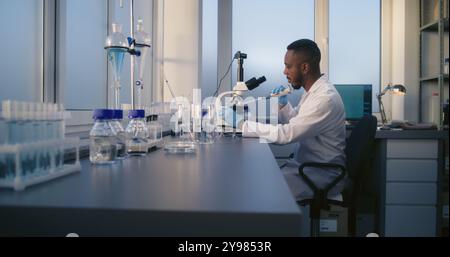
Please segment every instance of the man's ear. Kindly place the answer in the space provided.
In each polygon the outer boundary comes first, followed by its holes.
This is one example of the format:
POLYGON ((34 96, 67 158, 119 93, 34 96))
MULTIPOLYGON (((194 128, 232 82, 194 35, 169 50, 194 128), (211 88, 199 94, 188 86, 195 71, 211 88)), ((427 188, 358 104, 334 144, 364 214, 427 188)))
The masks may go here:
POLYGON ((304 75, 305 74, 309 73, 310 69, 310 64, 305 62, 306 63, 302 63, 301 66, 301 71, 304 75))

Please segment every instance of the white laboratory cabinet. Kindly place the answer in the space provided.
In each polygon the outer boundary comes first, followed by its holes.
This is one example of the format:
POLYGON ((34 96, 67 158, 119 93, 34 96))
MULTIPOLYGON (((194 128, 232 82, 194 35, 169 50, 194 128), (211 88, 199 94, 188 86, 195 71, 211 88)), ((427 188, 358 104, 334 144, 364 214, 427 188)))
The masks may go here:
POLYGON ((379 231, 383 236, 398 237, 423 236, 427 237, 440 236, 441 216, 442 208, 441 190, 443 166, 443 144, 442 139, 446 136, 443 131, 390 131, 382 132, 377 133, 377 160, 376 165, 379 181, 379 199, 378 218, 379 231))

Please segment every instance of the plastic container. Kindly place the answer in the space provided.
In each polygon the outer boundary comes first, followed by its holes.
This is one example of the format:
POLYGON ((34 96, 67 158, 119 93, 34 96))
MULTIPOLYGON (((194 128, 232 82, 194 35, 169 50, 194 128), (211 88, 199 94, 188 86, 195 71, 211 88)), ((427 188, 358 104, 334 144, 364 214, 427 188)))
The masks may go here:
POLYGON ((163 134, 163 129, 162 125, 158 122, 158 115, 151 115, 147 117, 148 135, 149 144, 153 146, 160 147, 162 142, 163 134))
POLYGON ((90 159, 91 163, 96 164, 110 164, 115 162, 117 154, 117 141, 116 136, 113 131, 111 127, 109 122, 113 117, 113 111, 106 109, 99 109, 95 110, 94 109, 93 118, 96 122, 90 132, 90 145, 89 149, 90 153, 90 159))
POLYGON ((449 75, 449 58, 445 58, 444 67, 444 73, 445 75, 449 75))
POLYGON ((147 126, 145 122, 145 110, 130 110, 128 114, 128 118, 130 119, 129 123, 126 129, 126 139, 127 153, 130 155, 145 155, 147 152, 149 147, 147 137, 148 139, 148 130, 147 126))
POLYGON ((444 127, 445 125, 448 130, 449 122, 449 99, 447 99, 446 102, 443 107, 444 117, 444 122, 443 120, 444 127))
POLYGON ((433 92, 430 97, 430 122, 435 124, 438 125, 440 120, 440 110, 439 97, 439 93, 435 92, 433 92))

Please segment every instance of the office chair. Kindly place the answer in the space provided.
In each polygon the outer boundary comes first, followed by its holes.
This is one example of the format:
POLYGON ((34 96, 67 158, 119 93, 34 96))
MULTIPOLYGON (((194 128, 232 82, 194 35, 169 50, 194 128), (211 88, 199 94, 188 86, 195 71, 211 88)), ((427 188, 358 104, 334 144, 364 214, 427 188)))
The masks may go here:
POLYGON ((298 204, 303 206, 310 205, 311 232, 311 236, 319 236, 320 230, 320 210, 330 210, 330 204, 336 205, 348 208, 349 212, 349 234, 354 237, 356 230, 356 199, 358 191, 363 176, 364 164, 368 161, 373 149, 375 138, 375 134, 377 126, 377 119, 373 116, 364 116, 358 123, 351 132, 350 136, 347 141, 345 151, 347 159, 346 168, 340 165, 329 163, 303 163, 299 168, 299 173, 305 182, 312 190, 314 194, 312 199, 298 200, 298 204), (324 188, 318 188, 314 183, 304 172, 304 167, 310 167, 337 168, 340 173, 331 183, 324 188), (344 178, 347 173, 352 183, 342 193, 343 201, 327 199, 328 192, 331 189, 344 178))

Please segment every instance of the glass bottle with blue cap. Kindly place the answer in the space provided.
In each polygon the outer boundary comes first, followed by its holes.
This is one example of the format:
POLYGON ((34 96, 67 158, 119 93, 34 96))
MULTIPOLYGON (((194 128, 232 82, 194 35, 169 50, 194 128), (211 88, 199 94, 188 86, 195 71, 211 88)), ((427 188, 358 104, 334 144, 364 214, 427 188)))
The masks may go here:
POLYGON ((126 139, 127 153, 130 155, 145 155, 148 150, 148 143, 147 139, 148 135, 148 130, 147 126, 145 122, 145 110, 130 110, 128 114, 128 118, 130 119, 129 123, 126 129, 126 139))
POLYGON ((117 154, 117 146, 116 137, 110 125, 110 121, 112 120, 113 116, 113 111, 108 109, 96 109, 93 113, 93 118, 95 121, 94 125, 90 132, 90 145, 89 149, 90 153, 90 159, 91 163, 96 164, 110 164, 115 162, 117 154))
POLYGON ((113 111, 113 118, 110 123, 112 129, 116 137, 117 147, 117 159, 125 159, 127 155, 126 148, 126 137, 125 130, 122 125, 121 122, 123 118, 123 110, 117 109, 113 111))

